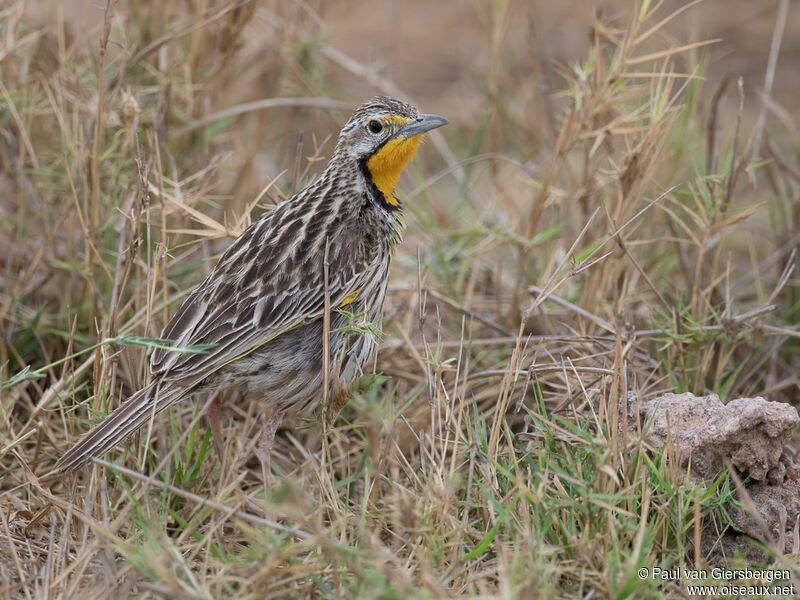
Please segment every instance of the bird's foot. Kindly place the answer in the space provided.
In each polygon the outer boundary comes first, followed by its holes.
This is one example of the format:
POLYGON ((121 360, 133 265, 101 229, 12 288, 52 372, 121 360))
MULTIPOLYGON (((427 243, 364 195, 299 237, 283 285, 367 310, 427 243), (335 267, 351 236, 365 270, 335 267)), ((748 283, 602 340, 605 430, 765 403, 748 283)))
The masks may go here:
POLYGON ((261 431, 256 448, 256 453, 261 463, 264 483, 267 488, 271 487, 271 455, 274 443, 275 435, 284 418, 285 410, 279 409, 268 419, 261 431))

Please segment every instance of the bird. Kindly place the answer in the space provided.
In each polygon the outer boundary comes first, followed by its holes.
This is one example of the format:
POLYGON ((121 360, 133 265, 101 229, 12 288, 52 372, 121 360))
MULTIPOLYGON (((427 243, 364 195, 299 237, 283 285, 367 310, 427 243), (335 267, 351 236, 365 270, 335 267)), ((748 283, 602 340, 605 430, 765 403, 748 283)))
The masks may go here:
POLYGON ((287 411, 303 416, 320 408, 328 394, 343 394, 346 402, 348 382, 358 379, 377 346, 374 328, 379 328, 392 258, 405 230, 402 205, 394 191, 403 170, 414 157, 425 133, 449 123, 440 115, 422 114, 411 103, 378 95, 357 108, 341 130, 331 158, 323 172, 306 187, 261 215, 226 249, 208 276, 193 290, 165 326, 161 337, 165 343, 150 354, 150 382, 131 396, 69 449, 52 468, 55 475, 76 472, 113 448, 174 403, 203 394, 214 395, 232 387, 261 398, 272 415, 264 428, 259 446, 270 449, 276 431, 287 411), (376 327, 353 327, 353 318, 376 327), (191 347, 206 349, 200 352, 186 352, 191 347))

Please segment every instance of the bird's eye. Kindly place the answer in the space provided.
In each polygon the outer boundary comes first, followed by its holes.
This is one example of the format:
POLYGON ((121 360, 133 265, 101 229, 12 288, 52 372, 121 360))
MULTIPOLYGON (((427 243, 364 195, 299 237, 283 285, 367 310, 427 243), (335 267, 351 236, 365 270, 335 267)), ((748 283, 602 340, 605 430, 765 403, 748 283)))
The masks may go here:
POLYGON ((367 123, 367 127, 371 133, 376 134, 380 133, 383 129, 383 125, 378 121, 373 119, 367 123))

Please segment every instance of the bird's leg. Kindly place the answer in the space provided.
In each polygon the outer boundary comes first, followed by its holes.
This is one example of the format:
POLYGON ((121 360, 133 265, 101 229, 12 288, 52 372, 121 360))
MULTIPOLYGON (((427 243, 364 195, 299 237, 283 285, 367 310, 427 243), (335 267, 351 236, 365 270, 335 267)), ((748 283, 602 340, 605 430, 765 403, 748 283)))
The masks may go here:
POLYGON ((256 453, 261 463, 264 482, 266 487, 271 487, 271 454, 274 442, 275 435, 285 415, 285 409, 277 409, 267 421, 260 433, 256 449, 256 453))
POLYGON ((225 455, 221 427, 221 417, 220 415, 222 403, 218 392, 214 392, 206 412, 209 424, 218 454, 220 462, 220 473, 226 473, 225 455))

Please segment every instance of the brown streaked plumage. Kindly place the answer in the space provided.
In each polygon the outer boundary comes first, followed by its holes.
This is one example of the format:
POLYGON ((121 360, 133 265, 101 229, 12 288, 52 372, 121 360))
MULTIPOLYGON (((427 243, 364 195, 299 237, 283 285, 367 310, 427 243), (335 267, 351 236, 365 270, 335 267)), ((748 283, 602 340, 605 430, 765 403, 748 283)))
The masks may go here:
POLYGON ((77 443, 56 463, 55 472, 75 471, 127 438, 156 414, 187 396, 238 386, 260 396, 279 414, 288 409, 301 413, 318 406, 323 393, 323 321, 325 310, 324 261, 328 256, 329 335, 330 365, 336 365, 330 384, 338 387, 359 375, 375 346, 372 336, 352 331, 346 312, 360 314, 366 322, 379 323, 393 250, 403 233, 402 211, 393 189, 402 170, 413 157, 424 132, 448 123, 443 117, 419 114, 414 106, 398 100, 379 96, 359 107, 342 130, 332 159, 318 179, 252 224, 224 253, 211 274, 193 291, 166 326, 163 335, 176 348, 212 343, 209 351, 197 354, 158 349, 151 356, 152 382, 131 397, 77 443))

